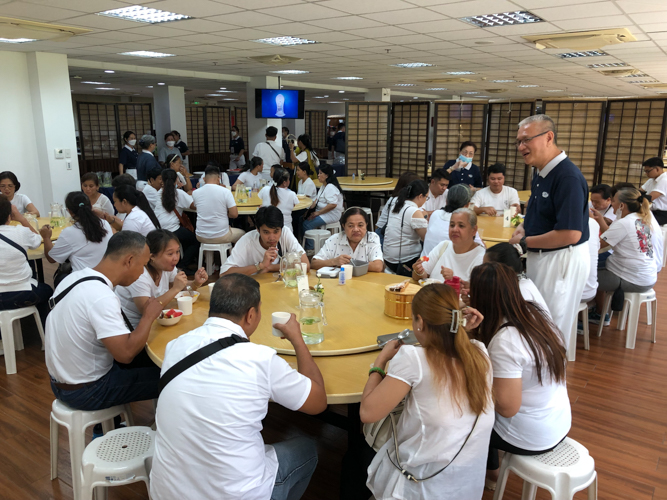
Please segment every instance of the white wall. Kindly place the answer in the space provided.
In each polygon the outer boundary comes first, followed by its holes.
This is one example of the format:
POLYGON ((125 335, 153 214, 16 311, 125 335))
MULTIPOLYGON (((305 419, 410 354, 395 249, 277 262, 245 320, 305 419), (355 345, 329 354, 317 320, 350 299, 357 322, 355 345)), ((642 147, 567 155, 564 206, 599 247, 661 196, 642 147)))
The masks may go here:
POLYGON ((164 134, 176 129, 181 135, 182 142, 188 143, 188 135, 186 125, 185 102, 184 87, 172 86, 155 86, 153 90, 153 94, 155 121, 158 148, 165 147, 164 134))

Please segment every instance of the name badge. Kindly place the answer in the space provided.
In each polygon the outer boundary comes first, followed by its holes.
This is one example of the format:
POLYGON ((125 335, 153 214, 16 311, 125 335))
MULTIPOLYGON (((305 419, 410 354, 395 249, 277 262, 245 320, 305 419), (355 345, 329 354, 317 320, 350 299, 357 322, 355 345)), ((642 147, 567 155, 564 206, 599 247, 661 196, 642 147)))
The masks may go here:
POLYGON ((547 198, 549 197, 549 193, 547 192, 542 192, 542 197, 546 199, 547 198))
POLYGON ((469 174, 469 178, 472 178, 474 176, 471 174, 469 174))

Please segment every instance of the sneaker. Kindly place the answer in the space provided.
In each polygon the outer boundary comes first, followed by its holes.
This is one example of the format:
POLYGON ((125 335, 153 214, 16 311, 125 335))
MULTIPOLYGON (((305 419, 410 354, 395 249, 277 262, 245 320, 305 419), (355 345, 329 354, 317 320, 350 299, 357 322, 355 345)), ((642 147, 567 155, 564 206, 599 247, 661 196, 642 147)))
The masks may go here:
POLYGON ((95 439, 103 436, 103 432, 102 425, 100 424, 96 424, 93 429, 92 439, 94 440, 95 439))
MULTIPOLYGON (((590 311, 588 316, 590 325, 591 324, 600 324, 601 317, 598 313, 594 311, 590 311)), ((610 316, 609 314, 606 314, 604 320, 604 325, 602 326, 609 326, 611 321, 610 316)))

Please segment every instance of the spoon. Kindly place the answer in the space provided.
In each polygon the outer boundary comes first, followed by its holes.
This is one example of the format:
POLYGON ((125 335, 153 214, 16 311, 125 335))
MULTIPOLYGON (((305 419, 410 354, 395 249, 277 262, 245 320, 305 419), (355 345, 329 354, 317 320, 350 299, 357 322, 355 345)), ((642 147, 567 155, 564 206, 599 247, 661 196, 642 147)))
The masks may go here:
POLYGON ((398 333, 396 337, 392 338, 389 339, 377 345, 380 347, 384 347, 388 342, 395 340, 403 340, 410 336, 411 330, 407 329, 406 329, 398 333))
POLYGON ((189 284, 186 288, 186 290, 192 298, 193 297, 195 296, 195 293, 190 285, 189 284))

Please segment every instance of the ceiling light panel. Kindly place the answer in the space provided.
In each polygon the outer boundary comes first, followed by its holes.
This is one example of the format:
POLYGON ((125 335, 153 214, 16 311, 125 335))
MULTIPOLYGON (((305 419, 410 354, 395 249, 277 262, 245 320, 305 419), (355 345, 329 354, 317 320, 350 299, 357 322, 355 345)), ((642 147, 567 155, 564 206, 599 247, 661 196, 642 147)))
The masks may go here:
POLYGON ((98 90, 121 90, 118 88, 109 88, 103 87, 99 87, 95 89, 98 90))
POLYGON ((82 84, 86 84, 101 85, 106 85, 110 83, 108 82, 101 82, 87 81, 83 81, 82 84))
POLYGON ((546 92, 553 93, 559 92, 563 92, 563 90, 559 89, 549 89, 551 90, 546 90, 546 92))
POLYGON ((402 63, 391 65, 391 66, 403 68, 413 68, 428 67, 432 67, 436 65, 432 64, 419 62, 415 62, 413 63, 402 63))
POLYGON ((536 88, 540 86, 538 85, 520 85, 517 87, 522 88, 536 88))
POLYGON ((19 38, 7 39, 9 38, 0 38, 0 43, 25 43, 37 41, 37 39, 19 38))
POLYGON ((602 51, 591 50, 593 51, 584 51, 565 53, 557 54, 558 57, 565 59, 585 57, 607 56, 610 55, 602 51))
POLYGON ((415 84, 403 83, 398 83, 400 84, 396 84, 393 86, 406 87, 410 87, 415 86, 415 84))
POLYGON ((361 77, 357 77, 352 76, 348 77, 335 77, 331 79, 342 80, 360 80, 364 79, 361 77))
POLYGON ((310 73, 309 71, 299 70, 280 70, 278 71, 271 71, 271 73, 282 74, 294 74, 292 75, 299 74, 306 74, 310 73))
POLYGON ((473 95, 478 94, 481 92, 472 91, 468 91, 470 92, 464 92, 464 94, 473 95))
POLYGON ((148 51, 133 51, 129 52, 119 53, 119 55, 124 55, 129 56, 149 58, 157 58, 172 57, 176 55, 174 54, 162 53, 158 52, 148 51))
POLYGON ((429 88, 425 90, 429 91, 443 91, 448 89, 446 88, 429 88))
POLYGON ((192 18, 189 16, 137 5, 121 8, 96 13, 97 15, 118 18, 126 20, 152 24, 176 21, 192 18))
POLYGON ((103 72, 110 74, 112 74, 116 72, 113 70, 106 70, 103 72))
POLYGON ((630 66, 626 63, 622 62, 617 62, 615 63, 605 63, 593 64, 587 65, 587 68, 595 69, 598 68, 603 68, 622 67, 626 67, 630 66))
POLYGON ((460 20, 479 27, 485 28, 511 25, 526 24, 531 23, 544 22, 543 19, 527 11, 517 11, 511 12, 474 16, 460 18, 460 20))
POLYGON ((281 37, 277 37, 252 40, 254 42, 272 45, 279 46, 290 46, 308 44, 316 44, 320 42, 296 37, 286 36, 281 37))
POLYGON ((506 80, 494 80, 491 82, 496 83, 513 83, 517 81, 512 79, 508 79, 506 80))
POLYGON ((450 71, 452 72, 447 72, 444 74, 455 75, 472 75, 476 74, 476 73, 468 71, 450 71))

